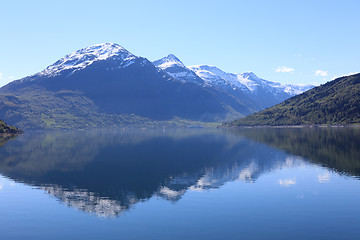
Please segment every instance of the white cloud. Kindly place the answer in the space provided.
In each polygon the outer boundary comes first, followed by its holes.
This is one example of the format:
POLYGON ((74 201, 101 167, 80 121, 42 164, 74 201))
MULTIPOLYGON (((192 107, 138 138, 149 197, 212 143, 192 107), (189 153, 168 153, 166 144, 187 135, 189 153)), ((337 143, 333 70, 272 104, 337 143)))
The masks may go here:
POLYGON ((282 179, 278 180, 279 185, 283 187, 290 187, 291 185, 295 185, 296 183, 296 179, 294 178, 290 179, 282 179))
POLYGON ((280 66, 274 71, 276 72, 280 72, 287 73, 294 72, 295 70, 295 69, 284 66, 280 66))
POLYGON ((11 75, 10 77, 9 75, 9 80, 13 80, 15 77, 11 75))
POLYGON ((0 71, 0 81, 3 77, 3 75, 0 71))
POLYGON ((328 75, 328 71, 316 70, 315 75, 317 76, 321 76, 326 77, 328 75))

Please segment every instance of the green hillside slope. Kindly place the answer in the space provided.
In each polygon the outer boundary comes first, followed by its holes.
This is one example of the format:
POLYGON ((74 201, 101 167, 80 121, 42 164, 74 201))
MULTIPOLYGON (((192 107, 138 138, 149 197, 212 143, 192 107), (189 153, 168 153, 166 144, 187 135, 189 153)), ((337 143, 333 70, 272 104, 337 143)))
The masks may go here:
POLYGON ((7 125, 3 120, 0 120, 0 134, 14 134, 21 133, 22 131, 15 127, 7 125))
POLYGON ((281 103, 257 113, 245 117, 226 124, 224 126, 259 126, 266 125, 271 126, 294 125, 327 124, 360 124, 360 74, 357 74, 339 78, 289 99, 281 103))

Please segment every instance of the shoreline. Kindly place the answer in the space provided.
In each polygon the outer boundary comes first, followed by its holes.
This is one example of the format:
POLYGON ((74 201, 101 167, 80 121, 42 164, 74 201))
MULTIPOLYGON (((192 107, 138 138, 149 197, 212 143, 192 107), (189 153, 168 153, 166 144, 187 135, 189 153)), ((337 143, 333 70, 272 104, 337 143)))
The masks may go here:
POLYGON ((221 128, 360 128, 360 124, 351 124, 343 125, 319 124, 315 124, 309 125, 303 124, 305 125, 282 125, 278 126, 268 125, 264 125, 246 126, 229 126, 231 127, 225 126, 221 126, 221 128))
POLYGON ((16 136, 20 135, 24 133, 23 131, 20 131, 16 133, 0 133, 0 138, 4 138, 16 136))

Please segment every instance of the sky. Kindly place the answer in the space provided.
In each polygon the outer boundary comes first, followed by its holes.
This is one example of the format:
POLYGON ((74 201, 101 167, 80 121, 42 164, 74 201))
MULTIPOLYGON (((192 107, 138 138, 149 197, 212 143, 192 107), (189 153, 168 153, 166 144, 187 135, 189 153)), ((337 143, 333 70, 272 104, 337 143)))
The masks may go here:
POLYGON ((119 44, 137 56, 145 57, 152 61, 163 57, 171 53, 175 55, 187 66, 204 64, 214 65, 227 72, 238 73, 251 71, 263 79, 284 83, 299 84, 322 84, 337 77, 359 72, 360 68, 360 13, 360 1, 304 0, 281 1, 273 0, 232 1, 228 0, 213 1, 207 0, 158 1, 154 0, 133 1, 80 1, 36 1, 10 1, 0 0, 0 86, 17 79, 37 73, 66 55, 79 49, 99 43, 112 42, 119 44))

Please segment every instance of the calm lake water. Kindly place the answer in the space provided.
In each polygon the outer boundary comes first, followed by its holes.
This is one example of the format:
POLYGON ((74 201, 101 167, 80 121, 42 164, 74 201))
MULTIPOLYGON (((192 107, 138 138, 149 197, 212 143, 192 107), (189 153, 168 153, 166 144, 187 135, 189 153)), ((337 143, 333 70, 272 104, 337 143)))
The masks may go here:
POLYGON ((360 239, 360 129, 324 128, 306 128, 302 129, 165 129, 153 130, 135 129, 99 130, 68 132, 29 132, 8 141, 0 140, 0 239, 185 239, 360 239))

